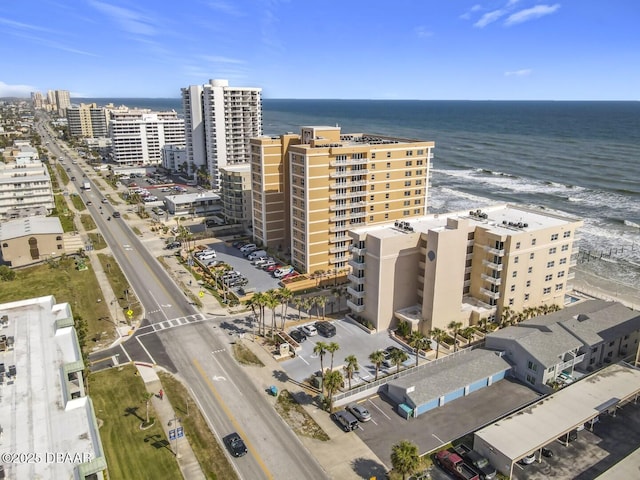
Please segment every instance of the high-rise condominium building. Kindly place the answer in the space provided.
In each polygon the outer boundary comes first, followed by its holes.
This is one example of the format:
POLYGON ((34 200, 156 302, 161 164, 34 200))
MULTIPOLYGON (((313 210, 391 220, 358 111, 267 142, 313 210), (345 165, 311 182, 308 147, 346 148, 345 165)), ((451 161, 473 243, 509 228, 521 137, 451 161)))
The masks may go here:
POLYGON ((352 240, 348 294, 348 305, 352 313, 371 323, 380 331, 396 326, 398 320, 406 321, 425 334, 435 328, 446 329, 451 322, 460 322, 463 327, 483 321, 498 321, 507 308, 514 313, 544 305, 563 305, 568 281, 573 278, 570 268, 576 264, 576 230, 584 223, 579 220, 544 211, 508 205, 500 205, 467 212, 422 216, 370 227, 353 229, 349 234, 352 240))
POLYGON ((59 116, 65 116, 66 109, 71 106, 70 95, 69 91, 65 90, 55 90, 56 109, 59 116))
POLYGON ((95 138, 107 137, 108 133, 108 113, 106 109, 102 107, 98 107, 96 103, 90 104, 81 104, 78 106, 72 106, 66 109, 66 114, 70 136, 71 135, 76 137, 95 138))
POLYGON ((230 224, 241 224, 245 229, 251 224, 251 171, 250 164, 239 164, 237 165, 231 165, 220 169, 221 173, 221 189, 223 193, 222 199, 223 207, 223 214, 226 222, 230 224))
POLYGON ((160 164, 162 160, 162 148, 166 143, 177 146, 184 145, 184 121, 178 118, 176 111, 162 112, 153 112, 147 109, 129 109, 124 107, 108 111, 110 115, 109 128, 114 160, 121 165, 132 166, 155 164, 160 164))
POLYGON ((185 119, 185 136, 187 152, 188 174, 196 179, 196 176, 205 177, 212 188, 221 189, 220 169, 229 165, 248 162, 250 158, 249 139, 262 135, 262 105, 260 88, 230 87, 227 80, 212 80, 206 85, 194 85, 181 89, 185 119))
POLYGON ((291 255, 292 264, 302 271, 312 273, 318 271, 340 271, 346 269, 351 241, 347 231, 357 227, 376 224, 426 213, 429 187, 433 142, 397 138, 368 134, 342 134, 339 127, 312 126, 302 127, 300 135, 288 134, 276 138, 264 137, 251 140, 252 156, 253 226, 255 240, 265 245, 291 255))
POLYGON ((41 92, 31 92, 31 98, 34 109, 42 109, 44 104, 44 100, 41 92))

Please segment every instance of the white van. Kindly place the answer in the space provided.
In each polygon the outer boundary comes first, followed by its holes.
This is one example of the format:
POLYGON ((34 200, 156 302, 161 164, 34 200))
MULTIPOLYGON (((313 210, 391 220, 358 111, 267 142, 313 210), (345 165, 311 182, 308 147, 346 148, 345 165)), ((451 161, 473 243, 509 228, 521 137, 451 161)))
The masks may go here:
POLYGON ((273 272, 274 277, 279 278, 280 278, 294 271, 294 267, 289 265, 288 266, 284 266, 277 269, 273 272))
POLYGON ((268 256, 267 252, 264 250, 257 250, 250 253, 247 257, 249 261, 253 261, 260 258, 264 258, 268 256))

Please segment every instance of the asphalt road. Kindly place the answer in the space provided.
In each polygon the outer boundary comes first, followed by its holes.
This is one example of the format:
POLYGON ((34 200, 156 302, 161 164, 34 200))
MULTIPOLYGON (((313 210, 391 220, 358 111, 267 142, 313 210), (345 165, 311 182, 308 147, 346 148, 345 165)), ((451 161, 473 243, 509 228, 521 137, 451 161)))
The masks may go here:
MULTIPOLYGON (((158 363, 177 373, 185 381, 219 439, 233 431, 237 431, 245 438, 250 455, 233 460, 242 478, 261 479, 291 478, 320 479, 328 478, 325 472, 267 401, 265 392, 258 391, 244 370, 235 360, 231 352, 229 334, 215 325, 229 319, 224 317, 209 320, 192 306, 189 300, 131 230, 123 218, 106 221, 106 216, 113 213, 113 207, 108 204, 103 205, 104 215, 99 213, 101 194, 93 185, 91 191, 83 194, 94 202, 89 210, 146 313, 146 319, 133 338, 114 348, 92 354, 91 359, 105 359, 92 367, 98 368, 111 366, 114 355, 119 355, 119 362, 128 360, 158 363)), ((80 165, 67 165, 72 169, 71 173, 83 181, 80 165)), ((59 156, 69 157, 51 142, 50 149, 59 156)))

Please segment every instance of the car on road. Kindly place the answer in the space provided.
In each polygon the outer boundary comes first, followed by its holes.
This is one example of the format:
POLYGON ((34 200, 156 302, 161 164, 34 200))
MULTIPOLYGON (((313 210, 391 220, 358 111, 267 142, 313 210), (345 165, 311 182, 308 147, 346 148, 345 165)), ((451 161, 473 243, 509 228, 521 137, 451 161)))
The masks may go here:
POLYGON ((295 329, 290 332, 289 336, 299 344, 303 343, 307 338, 306 334, 300 329, 295 329))
POLYGON ((224 442, 234 457, 240 457, 245 455, 249 452, 244 442, 237 432, 235 432, 228 435, 224 438, 224 442))
POLYGON ((342 429, 346 432, 354 431, 358 426, 358 421, 355 416, 345 410, 341 410, 331 414, 330 417, 339 424, 342 429))
POLYGON ((345 409, 352 414, 361 422, 366 422, 371 420, 371 415, 369 411, 363 406, 359 404, 355 403, 350 403, 345 409))
POLYGON ((108 201, 107 198, 103 198, 101 201, 101 203, 105 204, 109 202, 108 201))
POLYGON ((73 176, 69 179, 72 181, 76 181, 76 177, 74 176, 73 176))
POLYGON ((318 331, 314 325, 308 324, 310 325, 305 325, 301 327, 301 329, 305 334, 308 337, 317 335, 318 331))
POLYGON ((86 202, 86 206, 89 206, 93 205, 91 200, 89 200, 86 202))
POLYGON ((116 211, 114 211, 112 216, 114 217, 112 218, 120 218, 121 216, 120 212, 116 211))

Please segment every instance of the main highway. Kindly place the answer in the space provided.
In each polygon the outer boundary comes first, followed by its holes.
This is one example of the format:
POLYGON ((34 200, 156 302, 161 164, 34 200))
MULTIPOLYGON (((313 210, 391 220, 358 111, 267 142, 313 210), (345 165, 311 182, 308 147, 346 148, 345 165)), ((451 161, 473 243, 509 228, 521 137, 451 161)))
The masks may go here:
MULTIPOLYGON (((177 374, 188 386, 206 418, 219 439, 236 430, 244 439, 249 451, 248 455, 237 459, 232 459, 241 477, 247 479, 326 479, 327 474, 276 412, 267 400, 265 391, 256 386, 243 367, 236 362, 231 351, 234 338, 221 325, 238 319, 223 317, 211 317, 198 311, 187 297, 129 227, 125 218, 113 219, 114 206, 110 203, 102 203, 103 195, 92 183, 92 190, 81 194, 94 205, 88 208, 145 312, 145 320, 132 338, 100 355, 110 357, 117 354, 120 361, 126 360, 158 363, 177 374)), ((44 139, 50 142, 49 149, 58 156, 67 155, 44 130, 45 126, 40 123, 39 128, 44 139)), ((72 164, 70 174, 77 176, 77 186, 88 179, 82 178, 82 172, 79 165, 72 164)))

